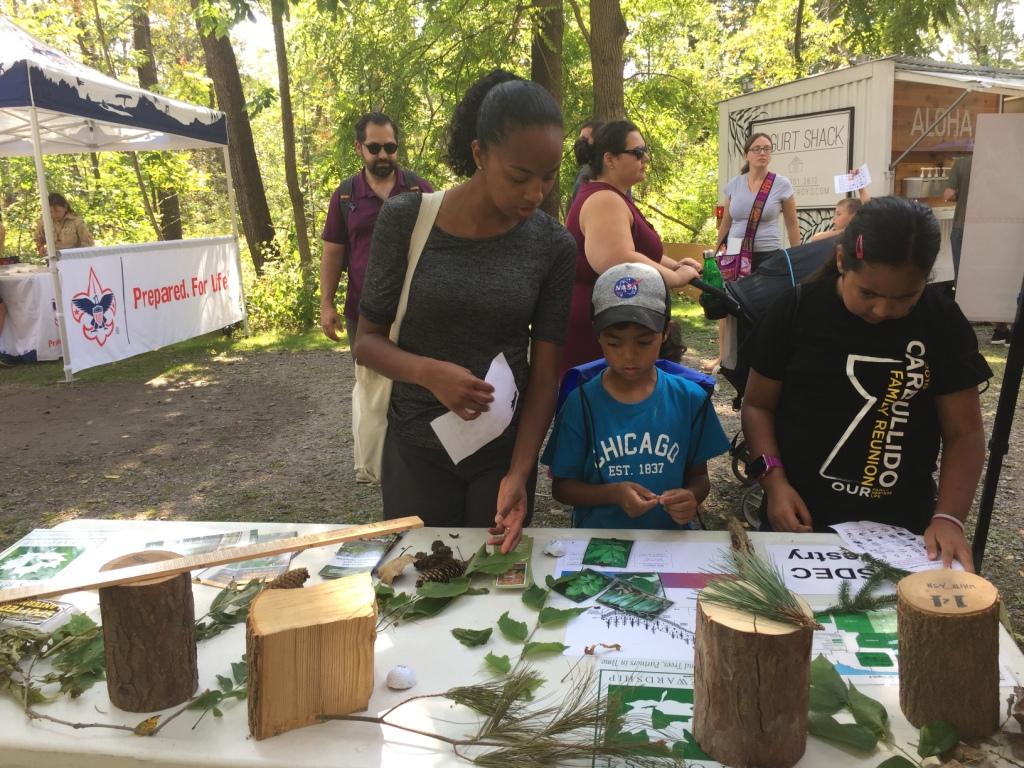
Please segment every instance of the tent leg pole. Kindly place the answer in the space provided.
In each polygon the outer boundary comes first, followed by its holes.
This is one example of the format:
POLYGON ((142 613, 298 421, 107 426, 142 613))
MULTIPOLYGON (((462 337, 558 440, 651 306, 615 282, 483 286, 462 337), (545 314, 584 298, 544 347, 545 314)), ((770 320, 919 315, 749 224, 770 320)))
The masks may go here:
MULTIPOLYGON (((33 154, 41 205, 41 218, 46 239, 48 266, 53 279, 56 308, 55 312, 58 323, 62 349, 62 362, 65 382, 73 381, 70 352, 61 289, 61 283, 58 271, 58 258, 55 246, 55 234, 48 201, 49 193, 42 158, 40 134, 36 107, 32 106, 30 116, 33 144, 33 154)), ((29 76, 29 87, 31 96, 31 70, 29 76)))
POLYGON ((237 220, 236 200, 233 185, 229 147, 225 145, 222 150, 226 173, 228 197, 233 235, 236 243, 236 267, 239 276, 243 306, 243 332, 247 337, 250 333, 247 306, 245 301, 244 282, 242 278, 242 268, 239 243, 239 234, 237 220))
POLYGON ((1024 368, 1024 324, 1022 316, 1020 299, 1024 294, 1024 280, 1020 291, 1016 317, 1010 337, 1010 344, 990 440, 988 461, 980 501, 972 548, 975 567, 980 574, 989 531, 1003 460, 1007 452, 1024 368))

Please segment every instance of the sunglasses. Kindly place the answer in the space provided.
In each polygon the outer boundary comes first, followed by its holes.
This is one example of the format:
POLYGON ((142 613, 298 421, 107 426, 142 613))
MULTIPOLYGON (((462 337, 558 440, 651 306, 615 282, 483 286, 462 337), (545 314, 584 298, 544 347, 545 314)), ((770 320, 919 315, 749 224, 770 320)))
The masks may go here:
POLYGON ((375 155, 379 154, 382 148, 389 155, 396 153, 398 148, 398 144, 394 142, 390 142, 382 144, 375 142, 362 144, 371 155, 375 155))
POLYGON ((770 146, 751 146, 748 152, 756 154, 772 154, 774 148, 770 146))
POLYGON ((632 154, 637 160, 641 160, 650 154, 650 148, 646 146, 640 146, 623 150, 620 154, 632 154))

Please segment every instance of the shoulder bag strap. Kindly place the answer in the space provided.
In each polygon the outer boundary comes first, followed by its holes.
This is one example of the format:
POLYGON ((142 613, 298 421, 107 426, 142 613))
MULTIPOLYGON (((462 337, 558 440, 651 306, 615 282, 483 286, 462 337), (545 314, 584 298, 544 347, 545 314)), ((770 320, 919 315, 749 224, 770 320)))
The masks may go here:
POLYGON ((747 228, 741 247, 741 254, 748 255, 753 253, 754 239, 763 213, 763 209, 765 205, 776 177, 775 173, 769 172, 763 181, 754 201, 748 220, 747 228))
POLYGON ((444 196, 444 190, 438 192, 423 194, 416 222, 410 240, 408 255, 408 265, 395 317, 391 325, 389 337, 393 343, 397 343, 401 324, 407 307, 411 283, 420 257, 435 221, 444 196))

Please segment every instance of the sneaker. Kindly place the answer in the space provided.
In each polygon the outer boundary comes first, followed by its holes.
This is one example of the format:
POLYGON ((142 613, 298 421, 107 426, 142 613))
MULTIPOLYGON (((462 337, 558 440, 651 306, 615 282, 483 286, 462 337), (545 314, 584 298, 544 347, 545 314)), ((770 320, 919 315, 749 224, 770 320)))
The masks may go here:
POLYGON ((1009 344, 1010 335, 1009 330, 1005 327, 997 326, 994 330, 991 338, 990 343, 994 345, 1003 345, 1005 346, 1009 344))

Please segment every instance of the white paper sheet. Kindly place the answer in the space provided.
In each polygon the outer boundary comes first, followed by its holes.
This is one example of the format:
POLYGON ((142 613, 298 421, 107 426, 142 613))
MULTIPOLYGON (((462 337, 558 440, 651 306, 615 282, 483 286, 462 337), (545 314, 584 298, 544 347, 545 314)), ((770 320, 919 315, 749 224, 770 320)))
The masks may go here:
MULTIPOLYGON (((836 545, 813 545, 783 544, 779 545, 768 545, 765 551, 783 575, 786 586, 795 592, 805 595, 836 595, 843 583, 849 583, 854 594, 867 580, 865 564, 852 552, 843 552, 843 547, 836 545)), ((885 585, 874 592, 879 595, 895 593, 893 585, 885 585)))
MULTIPOLYGON (((857 553, 866 552, 898 568, 913 572, 941 569, 943 565, 942 559, 929 560, 923 537, 915 534, 901 527, 865 521, 838 524, 830 527, 838 533, 848 549, 857 553)), ((955 559, 952 564, 953 570, 963 570, 963 566, 955 559)))
POLYGON ((431 426, 453 462, 457 464, 502 434, 512 420, 519 395, 513 374, 503 353, 499 353, 492 361, 484 380, 494 387, 494 398, 488 411, 482 413, 475 419, 467 421, 450 411, 432 421, 431 426))
POLYGON ((835 192, 839 194, 856 191, 862 188, 869 186, 871 182, 871 178, 867 163, 857 169, 852 173, 839 174, 834 176, 835 192))

